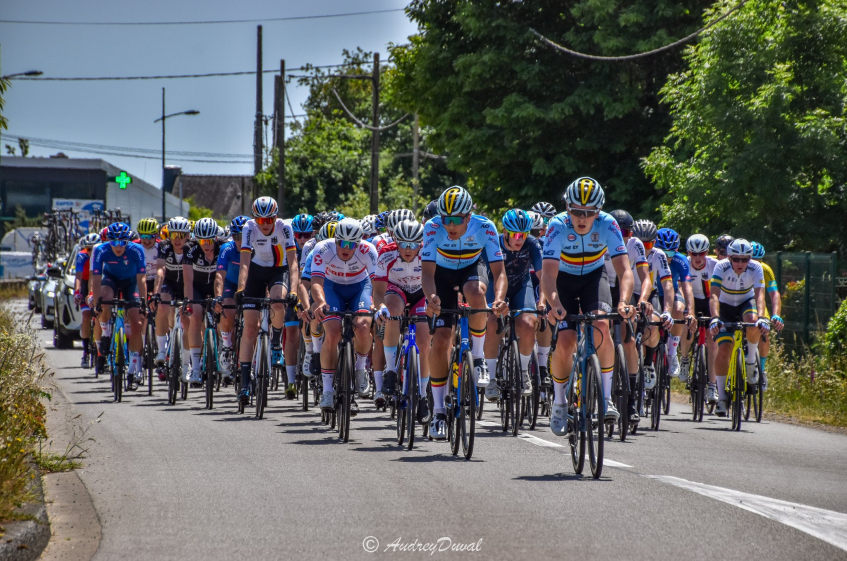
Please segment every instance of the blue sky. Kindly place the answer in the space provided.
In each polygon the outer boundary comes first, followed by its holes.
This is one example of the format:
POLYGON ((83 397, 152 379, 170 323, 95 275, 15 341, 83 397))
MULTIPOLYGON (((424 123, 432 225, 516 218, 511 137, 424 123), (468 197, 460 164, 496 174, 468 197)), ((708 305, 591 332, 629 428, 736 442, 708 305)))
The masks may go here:
MULTIPOLYGON (((6 94, 7 134, 85 143, 155 149, 161 149, 161 126, 152 122, 161 115, 161 87, 166 87, 167 113, 198 109, 201 115, 175 117, 167 121, 167 150, 252 154, 253 119, 255 112, 255 75, 231 77, 107 82, 52 82, 14 81, 6 94)), ((55 26, 0 23, 0 71, 4 75, 30 70, 42 70, 45 77, 155 75, 255 70, 256 23, 177 26, 55 26)), ((0 2, 0 19, 64 21, 183 21, 285 17, 403 8, 406 0, 286 0, 274 2, 263 0, 224 1, 146 0, 142 2, 115 2, 111 0, 29 0, 25 2, 0 2)), ((340 63, 342 49, 359 47, 386 55, 388 42, 403 43, 417 30, 402 11, 351 17, 263 23, 263 67, 278 69, 281 57, 289 68, 309 62, 316 65, 340 63)), ((85 154, 63 149, 70 157, 100 157, 154 185, 161 185, 161 160, 85 154)), ((168 161, 181 166, 186 173, 252 174, 252 164, 221 164, 168 161)), ((264 74, 264 114, 273 113, 273 76, 264 74)), ((289 84, 289 94, 297 114, 308 92, 294 83, 289 84)), ((31 155, 44 156, 56 153, 58 149, 31 147, 31 155)), ((4 137, 2 144, 15 144, 4 137)))

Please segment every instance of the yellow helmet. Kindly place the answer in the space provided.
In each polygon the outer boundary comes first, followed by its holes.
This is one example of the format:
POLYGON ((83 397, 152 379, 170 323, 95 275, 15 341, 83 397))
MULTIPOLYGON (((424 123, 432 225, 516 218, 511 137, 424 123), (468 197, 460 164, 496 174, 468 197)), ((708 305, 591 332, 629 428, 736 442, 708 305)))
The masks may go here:
POLYGON ((159 232, 160 238, 164 240, 168 238, 169 234, 168 228, 167 224, 163 224, 159 232))
POLYGON ((140 235, 153 235, 157 233, 159 229, 159 225, 156 219, 152 218, 144 218, 139 221, 137 225, 136 230, 140 235))

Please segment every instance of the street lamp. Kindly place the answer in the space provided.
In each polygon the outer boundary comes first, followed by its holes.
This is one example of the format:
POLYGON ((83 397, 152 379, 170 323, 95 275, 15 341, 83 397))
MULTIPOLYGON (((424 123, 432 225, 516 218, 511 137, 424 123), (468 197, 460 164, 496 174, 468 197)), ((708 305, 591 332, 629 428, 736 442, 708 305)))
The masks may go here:
POLYGON ((32 77, 40 76, 44 73, 41 71, 34 70, 2 76, 2 79, 9 79, 23 76, 32 77))
POLYGON ((166 171, 165 166, 165 123, 167 118, 183 115, 197 115, 201 112, 197 110, 191 110, 165 115, 165 89, 163 86, 162 91, 162 117, 154 121, 154 123, 161 121, 162 125, 162 209, 162 221, 164 222, 166 218, 165 179, 166 179, 165 175, 166 171))

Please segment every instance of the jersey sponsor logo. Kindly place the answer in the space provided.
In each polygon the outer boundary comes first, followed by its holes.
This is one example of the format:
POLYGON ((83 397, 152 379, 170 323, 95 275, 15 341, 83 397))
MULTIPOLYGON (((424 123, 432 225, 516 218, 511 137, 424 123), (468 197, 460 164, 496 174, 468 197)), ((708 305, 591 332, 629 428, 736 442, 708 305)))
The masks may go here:
POLYGON ((474 240, 474 236, 470 236, 466 238, 467 243, 468 242, 473 242, 474 240))
POLYGON ((437 233, 434 231, 430 231, 426 233, 426 236, 433 236, 437 233))
POLYGON ((625 247, 623 246, 618 246, 616 249, 617 252, 623 252, 625 251, 625 247))
POLYGON ((487 230, 486 233, 486 235, 492 236, 496 236, 497 234, 497 232, 492 230, 487 230))
POLYGON ((320 254, 313 256, 313 264, 316 265, 321 265, 322 263, 322 259, 320 254))
POLYGON ((278 240, 277 236, 273 236, 271 239, 271 244, 274 245, 278 245, 278 240))
POLYGON ((598 242, 599 240, 599 233, 595 232, 594 231, 591 235, 591 241, 594 242, 598 242))
POLYGON ((570 234, 567 236, 567 240, 572 242, 576 240, 576 235, 572 234, 570 234))

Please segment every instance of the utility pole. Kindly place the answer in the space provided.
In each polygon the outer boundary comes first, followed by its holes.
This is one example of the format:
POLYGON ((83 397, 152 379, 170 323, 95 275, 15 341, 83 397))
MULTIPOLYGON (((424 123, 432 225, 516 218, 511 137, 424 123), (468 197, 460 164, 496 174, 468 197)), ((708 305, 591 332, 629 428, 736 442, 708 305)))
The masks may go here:
POLYGON ((258 187, 257 178, 261 171, 262 165, 262 122, 263 112, 262 93, 262 27, 260 24, 257 28, 257 60, 256 83, 256 109, 254 133, 254 161, 253 194, 254 200, 258 195, 258 187))
POLYGON ((379 197, 378 189, 379 171, 380 134, 379 127, 379 107, 380 73, 379 66, 380 56, 377 51, 374 55, 374 61, 372 82, 373 86, 372 147, 371 170, 370 205, 370 214, 377 214, 379 197))
POLYGON ((280 74, 277 78, 277 86, 276 112, 277 116, 276 131, 276 142, 278 150, 278 190, 277 199, 280 215, 285 216, 285 200, 284 196, 285 186, 285 102, 286 98, 285 81, 285 60, 281 58, 280 65, 280 74))
POLYGON ((418 206, 419 184, 419 163, 420 159, 419 142, 419 123, 418 114, 415 113, 413 128, 413 158, 412 162, 413 182, 413 212, 417 215, 418 206))
POLYGON ((162 125, 162 219, 163 223, 167 220, 166 211, 165 170, 165 123, 166 119, 165 104, 165 89, 163 86, 162 91, 162 119, 161 117, 162 125))

